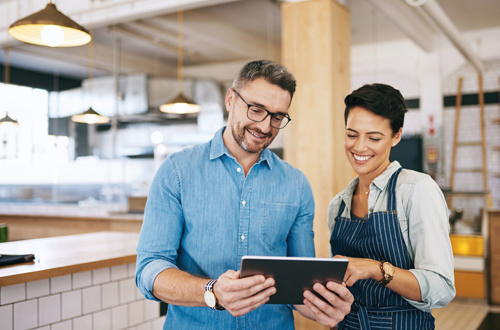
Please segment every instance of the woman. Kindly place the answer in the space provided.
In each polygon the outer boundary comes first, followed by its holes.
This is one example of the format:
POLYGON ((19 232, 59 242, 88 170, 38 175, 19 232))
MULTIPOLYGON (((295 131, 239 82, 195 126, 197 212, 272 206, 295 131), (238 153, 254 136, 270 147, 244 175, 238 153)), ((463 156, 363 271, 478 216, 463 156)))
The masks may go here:
POLYGON ((399 91, 387 85, 375 84, 361 87, 345 98, 345 120, 346 130, 344 144, 347 157, 358 177, 352 180, 348 187, 331 201, 328 212, 332 256, 349 258, 349 263, 344 280, 355 300, 350 313, 339 325, 339 329, 415 329, 422 330, 435 328, 431 308, 443 307, 455 297, 453 266, 453 256, 449 235, 449 226, 446 201, 438 185, 426 174, 404 169, 395 161, 391 163, 389 159, 391 148, 398 144, 401 139, 403 122, 406 109, 404 100, 399 91))

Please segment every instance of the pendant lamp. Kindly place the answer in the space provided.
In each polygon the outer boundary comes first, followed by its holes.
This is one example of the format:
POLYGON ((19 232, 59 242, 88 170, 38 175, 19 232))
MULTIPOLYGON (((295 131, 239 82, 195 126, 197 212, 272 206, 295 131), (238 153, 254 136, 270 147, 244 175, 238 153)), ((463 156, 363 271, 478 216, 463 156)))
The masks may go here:
POLYGON ((89 43, 91 39, 89 32, 83 27, 60 12, 52 2, 51 0, 44 9, 17 21, 12 24, 8 31, 11 36, 21 41, 33 44, 54 47, 67 47, 80 46, 89 43))
MULTIPOLYGON (((107 123, 110 121, 109 117, 101 115, 92 109, 90 106, 89 109, 79 114, 71 116, 72 121, 80 123, 91 124, 98 124, 107 123)), ((89 45, 89 80, 88 78, 89 84, 88 93, 91 97, 92 93, 93 71, 93 42, 91 41, 89 45)), ((91 2, 91 18, 93 11, 93 0, 91 2)), ((91 23, 91 34, 93 34, 93 27, 91 23)))
POLYGON ((187 98, 183 93, 183 75, 182 71, 183 67, 183 30, 182 32, 183 24, 183 13, 181 5, 179 5, 178 16, 178 83, 178 87, 179 93, 171 100, 165 104, 161 105, 160 109, 162 112, 178 114, 198 113, 200 111, 201 107, 197 104, 187 98))
POLYGON ((81 123, 92 124, 98 124, 107 123, 110 121, 109 117, 100 115, 90 107, 88 110, 80 114, 74 115, 71 117, 72 121, 81 123))
POLYGON ((0 119, 0 125, 19 125, 18 121, 13 119, 9 116, 8 117, 8 113, 7 112, 4 118, 0 119))
MULTIPOLYGON (((8 41, 7 40, 7 44, 5 48, 5 84, 9 86, 10 80, 10 65, 9 67, 10 61, 10 45, 8 41)), ((6 116, 1 119, 0 120, 0 125, 19 125, 18 121, 10 117, 6 111, 6 116)))

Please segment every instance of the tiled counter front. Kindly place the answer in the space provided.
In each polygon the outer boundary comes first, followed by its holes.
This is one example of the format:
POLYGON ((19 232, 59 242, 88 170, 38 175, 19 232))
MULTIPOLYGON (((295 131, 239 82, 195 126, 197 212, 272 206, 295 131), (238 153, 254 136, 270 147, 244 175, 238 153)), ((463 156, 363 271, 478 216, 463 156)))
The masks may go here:
POLYGON ((165 317, 160 317, 160 308, 159 303, 145 299, 136 287, 134 281, 135 263, 128 264, 82 272, 30 282, 0 287, 0 330, 21 330, 32 329, 55 330, 114 330, 123 329, 146 330, 161 330, 164 322, 165 317))

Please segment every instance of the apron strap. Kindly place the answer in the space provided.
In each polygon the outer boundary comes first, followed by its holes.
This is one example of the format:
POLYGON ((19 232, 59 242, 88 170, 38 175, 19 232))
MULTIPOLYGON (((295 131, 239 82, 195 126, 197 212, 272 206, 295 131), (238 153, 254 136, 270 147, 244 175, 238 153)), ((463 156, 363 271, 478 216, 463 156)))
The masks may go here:
POLYGON ((342 200, 339 208, 338 214, 337 214, 336 218, 340 217, 343 212, 345 208, 345 204, 344 200, 342 200))
POLYGON ((397 211, 396 197, 396 193, 395 189, 397 181, 397 179, 402 169, 402 167, 400 167, 391 177, 389 184, 388 191, 388 198, 387 211, 397 211))

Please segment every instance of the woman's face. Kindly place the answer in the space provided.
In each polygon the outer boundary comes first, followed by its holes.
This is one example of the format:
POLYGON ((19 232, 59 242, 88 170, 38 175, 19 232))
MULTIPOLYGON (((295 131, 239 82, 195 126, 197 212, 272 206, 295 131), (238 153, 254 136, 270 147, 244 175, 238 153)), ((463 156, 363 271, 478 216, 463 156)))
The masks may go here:
POLYGON ((370 111, 360 107, 354 107, 349 113, 347 118, 346 129, 344 144, 347 157, 353 169, 360 177, 367 176, 372 180, 382 173, 390 163, 389 158, 391 148, 399 142, 401 138, 402 128, 395 135, 391 129, 390 120, 381 116, 377 115, 370 111))

